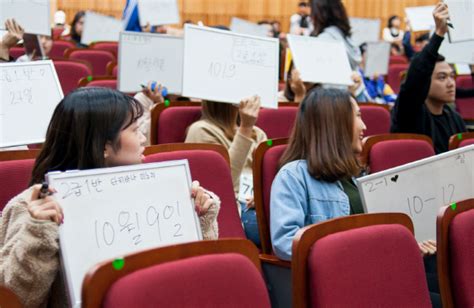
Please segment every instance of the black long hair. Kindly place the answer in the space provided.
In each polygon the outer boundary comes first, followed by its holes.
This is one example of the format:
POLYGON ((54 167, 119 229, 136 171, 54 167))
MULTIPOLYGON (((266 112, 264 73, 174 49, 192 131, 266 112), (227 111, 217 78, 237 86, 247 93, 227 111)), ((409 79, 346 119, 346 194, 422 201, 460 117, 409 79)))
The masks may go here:
POLYGON ((327 27, 334 26, 341 30, 345 37, 351 37, 351 28, 347 13, 344 5, 341 0, 311 0, 312 7, 312 11, 314 27, 314 35, 318 35, 324 31, 327 27))
POLYGON ((111 143, 114 150, 120 149, 120 132, 135 122, 143 113, 143 106, 133 98, 115 90, 104 88, 91 88, 80 88, 70 93, 59 103, 55 109, 47 130, 46 139, 41 151, 35 162, 30 185, 41 183, 44 179, 44 175, 50 171, 62 171, 78 169, 89 169, 105 167, 104 151, 106 143, 111 143))
POLYGON ((74 41, 79 42, 81 41, 81 35, 79 35, 76 31, 75 27, 81 18, 85 16, 85 12, 83 11, 78 11, 74 17, 74 18, 71 24, 71 28, 70 33, 71 33, 71 37, 74 41))

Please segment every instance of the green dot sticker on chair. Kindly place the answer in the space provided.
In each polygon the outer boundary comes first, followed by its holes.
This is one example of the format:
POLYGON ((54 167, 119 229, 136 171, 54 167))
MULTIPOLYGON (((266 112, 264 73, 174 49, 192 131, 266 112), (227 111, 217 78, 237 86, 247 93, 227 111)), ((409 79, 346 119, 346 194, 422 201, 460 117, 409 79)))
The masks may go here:
POLYGON ((164 103, 165 107, 169 107, 170 104, 170 100, 166 99, 164 103))
POLYGON ((125 261, 124 260, 123 258, 117 258, 119 259, 115 259, 112 263, 114 269, 117 270, 121 270, 124 266, 125 261))
POLYGON ((456 202, 455 204, 454 202, 452 205, 451 203, 451 208, 453 211, 456 210, 457 206, 456 202))
POLYGON ((267 140, 267 144, 268 146, 272 146, 273 145, 273 141, 274 140, 271 139, 267 140))
POLYGON ((89 82, 93 80, 93 77, 92 76, 88 76, 87 79, 89 82))
POLYGON ((457 135, 458 140, 462 140, 462 134, 460 133, 458 134, 457 135))

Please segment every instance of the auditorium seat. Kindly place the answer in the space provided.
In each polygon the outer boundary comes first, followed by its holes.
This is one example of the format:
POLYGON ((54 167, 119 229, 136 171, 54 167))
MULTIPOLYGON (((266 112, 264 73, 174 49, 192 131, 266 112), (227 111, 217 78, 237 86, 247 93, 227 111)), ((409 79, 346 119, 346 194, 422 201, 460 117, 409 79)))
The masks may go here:
MULTIPOLYGON (((462 118, 466 121, 474 121, 474 98, 465 98, 461 99, 456 99, 456 108, 460 114, 462 118)), ((456 84, 457 88, 461 88, 472 89, 474 88, 474 82, 471 76, 458 76, 456 80, 456 84)))
POLYGON ((199 144, 181 143, 179 144, 165 144, 147 147, 145 154, 145 163, 166 161, 173 160, 187 159, 189 163, 192 179, 199 181, 201 186, 217 195, 221 201, 221 207, 218 218, 219 232, 219 238, 232 237, 245 238, 244 232, 240 218, 233 187, 228 152, 222 145, 212 144, 199 144))
POLYGON ((435 155, 435 152, 430 138, 424 135, 410 134, 386 134, 368 137, 364 145, 361 155, 361 163, 368 167, 369 173, 374 173, 402 165, 435 155))
POLYGON ((110 41, 96 41, 98 42, 94 42, 89 45, 89 49, 105 50, 108 51, 112 52, 117 59, 118 51, 118 42, 110 41))
POLYGON ((118 73, 118 66, 117 61, 110 61, 107 65, 106 67, 107 75, 115 77, 117 77, 118 73))
POLYGON ((82 307, 87 308, 112 307, 117 308, 136 307, 253 307, 270 308, 270 302, 265 283, 262 277, 257 248, 247 240, 226 239, 226 240, 194 242, 152 249, 124 256, 124 268, 118 272, 113 266, 113 261, 107 261, 99 264, 89 271, 84 280, 82 291, 82 307))
POLYGON ((92 71, 90 67, 86 64, 82 62, 71 60, 55 60, 53 62, 61 85, 64 95, 66 95, 77 88, 80 80, 85 77, 92 75, 92 71))
POLYGON ((79 87, 103 87, 113 89, 117 89, 117 81, 115 77, 107 76, 89 76, 82 78, 79 82, 79 87))
POLYGON ((25 53, 25 49, 22 47, 12 47, 9 51, 9 55, 15 60, 24 55, 25 53))
POLYGON ((393 65, 389 65, 389 68, 387 78, 387 82, 391 87, 397 95, 400 91, 401 82, 402 76, 401 78, 402 73, 403 73, 408 70, 409 66, 408 64, 391 64, 393 65))
POLYGON ((378 213, 347 216, 326 221, 300 229, 295 236, 292 250, 293 308, 324 307, 432 307, 426 279, 422 257, 416 240, 413 234, 413 224, 408 215, 400 213, 378 213))
POLYGON ((256 126, 262 129, 267 135, 268 139, 279 138, 288 138, 290 135, 295 121, 299 106, 299 104, 293 103, 279 103, 278 109, 261 108, 256 122, 256 126))
POLYGON ((391 117, 388 105, 372 103, 359 103, 362 119, 365 124, 367 128, 363 135, 368 136, 382 134, 386 134, 390 133, 391 117))
POLYGON ((472 145, 474 144, 474 132, 470 132, 468 133, 462 133, 451 136, 449 144, 449 150, 453 150, 458 148, 467 146, 472 145))
POLYGON ((438 215, 437 222, 437 256, 439 287, 442 300, 442 304, 444 308, 464 307, 474 307, 474 204, 474 199, 470 199, 453 205, 441 208, 438 215))
POLYGON ((64 57, 64 52, 69 48, 74 48, 75 44, 71 41, 61 40, 54 40, 53 43, 52 49, 51 49, 49 57, 53 59, 56 58, 60 58, 64 57))
POLYGON ((111 61, 115 61, 116 59, 112 52, 104 50, 99 50, 83 48, 70 48, 65 51, 65 57, 71 59, 76 59, 85 60, 90 62, 92 66, 93 75, 107 75, 106 68, 107 64, 111 61))

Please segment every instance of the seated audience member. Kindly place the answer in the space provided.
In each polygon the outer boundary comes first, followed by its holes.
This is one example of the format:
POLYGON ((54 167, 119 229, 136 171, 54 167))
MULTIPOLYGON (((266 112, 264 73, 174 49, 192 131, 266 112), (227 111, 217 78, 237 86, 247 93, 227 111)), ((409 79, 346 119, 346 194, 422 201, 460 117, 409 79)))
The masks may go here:
POLYGON ((447 21, 449 14, 447 5, 439 2, 433 13, 436 26, 436 30, 427 46, 417 55, 412 59, 405 82, 402 84, 400 92, 392 112, 392 119, 391 132, 398 133, 414 133, 426 135, 432 139, 436 153, 440 153, 448 151, 449 136, 467 131, 465 125, 460 115, 447 104, 455 101, 456 86, 454 78, 455 74, 453 69, 438 52, 447 30, 447 21))
MULTIPOLYGON (((130 97, 117 91, 104 88, 80 88, 66 96, 58 105, 55 110, 48 128, 43 149, 37 158, 34 166, 30 183, 32 186, 13 198, 6 206, 2 214, 0 224, 0 285, 4 285, 16 293, 25 307, 67 307, 67 298, 62 279, 63 274, 59 261, 59 250, 58 227, 65 220, 72 220, 76 217, 64 217, 60 204, 51 196, 41 197, 40 192, 45 174, 52 170, 64 171, 74 169, 87 169, 138 164, 142 163, 145 138, 138 129, 137 119, 141 116, 143 110, 140 104, 130 97)), ((217 217, 220 205, 218 198, 200 187, 198 182, 193 182, 191 194, 196 203, 196 211, 199 216, 204 239, 216 239, 218 235, 217 217)), ((54 187, 50 187, 49 191, 54 195, 54 187)))
POLYGON ((403 42, 403 48, 405 52, 405 55, 410 61, 417 52, 417 50, 422 50, 429 42, 430 37, 428 33, 423 34, 416 38, 414 47, 411 43, 411 37, 412 33, 408 28, 404 35, 403 42))
POLYGON ((290 34, 297 35, 301 35, 308 36, 312 33, 314 29, 310 14, 311 14, 311 9, 308 3, 303 1, 298 4, 298 12, 294 14, 290 17, 290 34))
POLYGON ((29 55, 26 54, 20 57, 15 61, 18 62, 25 62, 32 61, 37 59, 41 60, 45 60, 48 59, 53 46, 53 41, 52 36, 40 35, 39 34, 40 43, 42 47, 43 51, 43 58, 38 58, 39 54, 35 53, 38 52, 35 50, 33 54, 29 55))
POLYGON ((395 15, 389 18, 388 22, 387 27, 383 29, 383 40, 384 40, 390 43, 394 43, 400 46, 402 45, 402 41, 404 36, 404 32, 401 28, 401 21, 399 17, 395 15))
POLYGON ((393 105, 397 97, 390 86, 385 82, 384 76, 366 76, 364 71, 365 69, 367 44, 365 43, 360 46, 362 57, 362 61, 359 70, 360 75, 363 76, 363 80, 365 88, 357 98, 357 102, 374 102, 384 104, 388 104, 393 105))
POLYGON ((266 134, 259 128, 255 126, 260 108, 260 98, 256 96, 242 100, 238 107, 231 104, 212 102, 203 102, 202 107, 202 119, 190 125, 185 142, 190 143, 204 143, 221 144, 228 150, 230 158, 231 172, 234 190, 240 205, 242 219, 247 237, 259 246, 259 237, 253 198, 246 198, 240 190, 240 184, 243 179, 252 179, 252 171, 253 153, 259 143, 267 139, 266 134))
POLYGON ((83 11, 79 11, 75 15, 71 25, 71 29, 70 33, 71 35, 71 39, 76 45, 76 47, 82 48, 86 48, 87 46, 86 44, 82 44, 81 41, 83 31, 85 16, 85 12, 83 11))
POLYGON ((13 19, 7 19, 5 23, 5 28, 7 31, 2 38, 0 42, 0 62, 9 62, 13 61, 9 54, 10 49, 18 44, 23 38, 24 33, 24 29, 13 19))

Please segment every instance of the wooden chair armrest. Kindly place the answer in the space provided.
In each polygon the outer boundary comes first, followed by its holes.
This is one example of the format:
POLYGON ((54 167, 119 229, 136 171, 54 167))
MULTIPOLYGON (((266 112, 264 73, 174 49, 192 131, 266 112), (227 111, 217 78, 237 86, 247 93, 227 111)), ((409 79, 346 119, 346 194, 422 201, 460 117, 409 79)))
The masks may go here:
POLYGON ((282 260, 273 255, 265 254, 261 254, 260 253, 259 258, 261 262, 270 264, 282 267, 291 268, 291 262, 289 261, 282 260))

